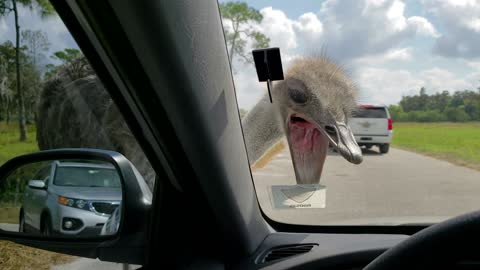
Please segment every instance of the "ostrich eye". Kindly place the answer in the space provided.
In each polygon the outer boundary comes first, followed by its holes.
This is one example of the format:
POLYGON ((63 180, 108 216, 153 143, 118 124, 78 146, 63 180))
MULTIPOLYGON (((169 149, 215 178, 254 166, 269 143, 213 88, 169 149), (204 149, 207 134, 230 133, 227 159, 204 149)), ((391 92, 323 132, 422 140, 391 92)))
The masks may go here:
POLYGON ((289 89, 289 95, 290 97, 295 103, 302 104, 306 103, 308 99, 307 95, 304 92, 297 89, 289 89))

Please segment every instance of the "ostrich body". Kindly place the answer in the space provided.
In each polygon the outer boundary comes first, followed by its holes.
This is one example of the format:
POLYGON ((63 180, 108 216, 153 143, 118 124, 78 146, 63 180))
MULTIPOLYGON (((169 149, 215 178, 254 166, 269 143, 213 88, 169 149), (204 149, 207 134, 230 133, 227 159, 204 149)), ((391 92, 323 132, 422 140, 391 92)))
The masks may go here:
POLYGON ((40 150, 60 148, 93 148, 117 151, 126 156, 135 166, 144 178, 152 191, 156 175, 154 171, 127 125, 120 112, 101 82, 83 57, 71 65, 63 68, 45 84, 41 93, 37 110, 37 141, 40 150))
MULTIPOLYGON (((335 65, 323 57, 298 59, 286 74, 285 80, 277 83, 272 93, 274 104, 270 103, 267 96, 263 97, 245 117, 242 123, 250 162, 252 164, 281 138, 286 135, 291 153, 298 184, 310 184, 319 182, 329 143, 338 149, 339 153, 352 163, 360 163, 362 159, 361 152, 345 122, 355 107, 355 88, 345 74, 335 65)), ((103 86, 83 57, 72 65, 65 67, 46 83, 40 97, 37 122, 37 139, 40 150, 69 147, 96 148, 117 151, 125 155, 138 169, 152 190, 156 174, 126 124, 118 109, 103 86)))

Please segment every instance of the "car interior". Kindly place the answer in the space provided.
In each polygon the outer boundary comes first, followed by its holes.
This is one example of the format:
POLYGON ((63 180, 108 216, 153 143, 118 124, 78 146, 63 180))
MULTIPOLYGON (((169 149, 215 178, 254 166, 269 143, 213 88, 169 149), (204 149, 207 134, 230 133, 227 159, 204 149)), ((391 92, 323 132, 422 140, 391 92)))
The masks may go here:
POLYGON ((126 180, 134 174, 126 161, 114 153, 67 150, 35 155, 10 161, 0 169, 1 176, 22 162, 52 158, 93 158, 109 161, 124 172, 124 203, 126 208, 118 234, 104 238, 66 239, 55 237, 45 238, 0 232, 0 238, 42 249, 105 261, 136 265, 140 269, 384 269, 480 269, 480 257, 476 248, 480 235, 480 212, 468 213, 434 225, 418 223, 394 225, 311 225, 289 224, 270 218, 260 207, 244 140, 238 103, 217 0, 136 1, 112 0, 99 1, 79 0, 51 0, 52 4, 108 91, 148 159, 156 174, 152 203, 141 203, 144 188, 134 181, 126 180))

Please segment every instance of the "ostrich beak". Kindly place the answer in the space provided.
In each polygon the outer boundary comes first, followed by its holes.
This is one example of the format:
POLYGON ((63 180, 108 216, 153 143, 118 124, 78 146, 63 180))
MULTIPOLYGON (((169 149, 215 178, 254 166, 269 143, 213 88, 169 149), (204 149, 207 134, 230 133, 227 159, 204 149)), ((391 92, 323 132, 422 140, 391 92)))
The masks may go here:
POLYGON ((362 152, 355 139, 352 131, 346 123, 342 122, 334 121, 336 122, 332 125, 325 126, 325 132, 330 142, 345 159, 350 162, 355 164, 359 164, 363 161, 362 152))
POLYGON ((341 155, 348 161, 355 164, 362 163, 362 153, 360 148, 357 144, 350 128, 345 123, 336 121, 328 121, 331 123, 325 124, 298 113, 291 113, 287 120, 286 127, 287 140, 291 154, 296 177, 298 184, 315 184, 319 183, 327 153, 329 144, 336 148, 341 155))

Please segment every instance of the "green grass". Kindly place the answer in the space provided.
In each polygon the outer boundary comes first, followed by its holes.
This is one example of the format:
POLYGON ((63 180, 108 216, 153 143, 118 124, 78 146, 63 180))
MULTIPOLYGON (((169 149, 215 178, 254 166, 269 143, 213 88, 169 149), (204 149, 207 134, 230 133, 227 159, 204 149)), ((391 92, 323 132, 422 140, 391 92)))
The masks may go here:
MULTIPOLYGON (((42 250, 21 245, 2 240, 0 243, 0 269, 36 269, 45 270, 50 269, 54 265, 64 264, 73 261, 76 257, 42 250)), ((36 129, 34 125, 29 125, 27 129, 27 142, 19 142, 19 136, 18 123, 7 124, 0 121, 0 165, 6 161, 16 156, 37 151, 38 149, 36 138, 36 129)), ((8 203, 2 202, 0 205, 0 223, 9 223, 18 224, 19 216, 19 207, 8 203)))
MULTIPOLYGON (((7 125, 5 122, 0 122, 0 165, 6 161, 14 157, 19 155, 28 153, 38 151, 38 147, 36 141, 36 131, 35 126, 31 125, 27 127, 27 142, 19 142, 19 132, 17 123, 11 123, 7 125)), ((0 223, 18 223, 18 216, 19 208, 12 205, 5 205, 5 203, 0 203, 0 223)))
POLYGON ((446 160, 453 163, 475 169, 480 170, 480 122, 474 122, 470 123, 395 123, 394 127, 393 146, 404 149, 425 154, 436 158, 446 160))
POLYGON ((3 122, 0 122, 0 165, 6 161, 14 157, 19 155, 33 152, 38 151, 38 148, 36 140, 36 129, 34 125, 29 125, 27 128, 27 142, 19 142, 19 132, 18 123, 13 123, 7 124, 3 122))
POLYGON ((19 206, 17 207, 0 207, 0 223, 5 223, 18 224, 19 222, 19 218, 20 208, 19 206))

